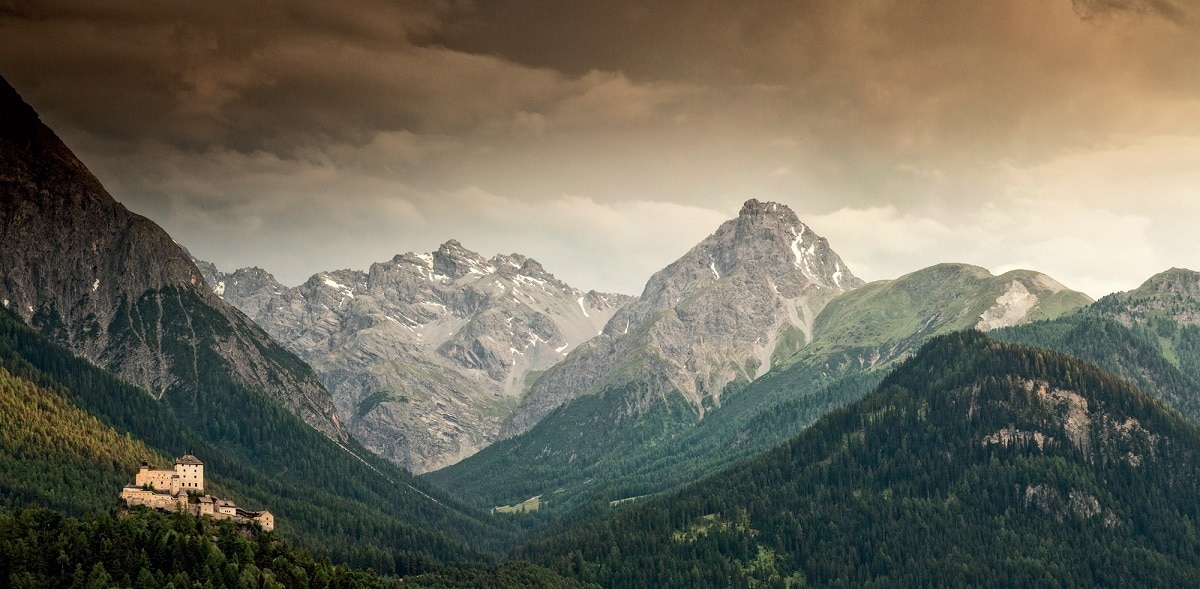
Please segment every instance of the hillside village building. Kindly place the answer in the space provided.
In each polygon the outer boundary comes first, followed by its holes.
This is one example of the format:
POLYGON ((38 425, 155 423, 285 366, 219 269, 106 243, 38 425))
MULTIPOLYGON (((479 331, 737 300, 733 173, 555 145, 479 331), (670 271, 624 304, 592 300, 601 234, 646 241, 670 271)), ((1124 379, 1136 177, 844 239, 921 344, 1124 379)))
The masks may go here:
POLYGON ((125 486, 119 496, 128 506, 141 505, 167 511, 185 510, 197 516, 210 516, 216 519, 231 519, 239 523, 258 522, 264 530, 271 531, 274 527, 274 516, 268 511, 251 511, 240 508, 231 501, 204 494, 204 464, 194 456, 189 454, 176 459, 174 470, 151 470, 145 460, 135 478, 134 484, 125 486))

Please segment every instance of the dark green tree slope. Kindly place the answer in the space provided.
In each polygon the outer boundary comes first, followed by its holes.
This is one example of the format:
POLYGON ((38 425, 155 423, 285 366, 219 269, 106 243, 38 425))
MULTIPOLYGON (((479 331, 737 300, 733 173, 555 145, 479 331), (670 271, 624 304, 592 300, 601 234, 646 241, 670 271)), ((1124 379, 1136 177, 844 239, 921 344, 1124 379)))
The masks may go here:
POLYGON ((1087 360, 1125 379, 1179 411, 1194 424, 1200 425, 1200 273, 1181 269, 1172 269, 1151 277, 1137 289, 1104 297, 1078 312, 1055 319, 995 331, 991 334, 999 339, 1049 348, 1087 360))
MULTIPOLYGON (((512 530, 454 500, 350 442, 341 446, 315 430, 266 396, 219 380, 218 374, 193 396, 174 395, 158 401, 144 390, 125 383, 30 329, 16 316, 0 308, 0 366, 12 376, 50 392, 96 417, 106 427, 140 440, 161 456, 176 456, 187 451, 202 457, 212 482, 229 491, 240 504, 253 508, 266 507, 276 514, 279 534, 300 546, 338 561, 373 567, 382 572, 412 573, 428 570, 445 561, 488 559, 483 553, 504 551, 512 530)), ((3 497, 7 505, 33 498, 75 514, 97 508, 97 493, 109 493, 114 504, 120 487, 74 489, 75 484, 111 484, 118 464, 98 462, 87 479, 47 478, 43 488, 29 488, 28 481, 6 480, 0 486, 25 488, 25 495, 3 497)), ((37 465, 38 455, 5 456, 5 471, 16 474, 37 465)))
POLYGON ((785 445, 713 477, 608 518, 592 519, 522 548, 519 554, 568 574, 609 587, 966 586, 1194 586, 1200 582, 1200 503, 1200 431, 1156 400, 1093 365, 1056 352, 995 341, 973 331, 937 337, 888 375, 874 392, 855 404, 831 413, 785 445))
POLYGON ((271 533, 237 527, 232 522, 136 509, 127 515, 91 514, 75 519, 44 508, 27 508, 0 514, 0 584, 10 587, 87 587, 185 588, 190 587, 223 588, 296 587, 333 588, 413 587, 510 588, 568 588, 580 586, 543 568, 524 563, 508 563, 501 565, 456 565, 437 572, 401 579, 333 563, 325 558, 314 558, 305 551, 294 549, 271 533))
POLYGON ((764 381, 728 387, 725 406, 699 421, 693 409, 677 394, 669 395, 635 414, 621 401, 627 391, 617 390, 581 397, 557 409, 530 432, 513 439, 498 441, 471 459, 447 469, 421 475, 481 507, 507 505, 538 495, 545 510, 541 519, 553 519, 587 503, 617 501, 650 495, 693 481, 778 445, 835 407, 859 398, 882 378, 882 373, 854 374, 824 384, 795 373, 765 377, 764 381), (763 396, 774 396, 773 402, 764 407, 763 396), (540 442, 536 446, 528 443, 533 436, 540 442))
POLYGON ((142 460, 151 459, 158 465, 167 462, 167 457, 158 455, 139 441, 123 435, 75 406, 64 396, 13 375, 4 368, 0 368, 0 507, 11 507, 33 503, 61 510, 106 511, 114 503, 114 491, 130 481, 130 473, 136 471, 142 460))
POLYGON ((1154 328, 1142 325, 1126 326, 1114 319, 1089 313, 1081 313, 1072 316, 994 331, 990 335, 997 339, 1052 349, 1093 363, 1132 383, 1176 410, 1194 424, 1200 424, 1200 372, 1182 370, 1180 364, 1168 358, 1160 333, 1167 333, 1186 341, 1195 336, 1190 332, 1199 331, 1193 326, 1179 326, 1164 321, 1154 328))

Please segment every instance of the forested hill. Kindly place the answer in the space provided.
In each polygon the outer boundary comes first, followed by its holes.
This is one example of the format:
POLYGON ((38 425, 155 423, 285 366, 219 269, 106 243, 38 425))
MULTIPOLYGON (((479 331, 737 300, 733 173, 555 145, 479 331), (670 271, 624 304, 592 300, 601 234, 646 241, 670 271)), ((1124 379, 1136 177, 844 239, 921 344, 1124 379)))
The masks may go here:
POLYGON ((115 503, 121 485, 130 481, 142 457, 164 462, 187 451, 203 458, 208 479, 247 509, 269 508, 276 516, 279 535, 314 553, 386 573, 408 574, 429 571, 446 562, 489 559, 485 554, 505 550, 513 530, 464 505, 350 442, 343 448, 264 395, 229 384, 190 397, 172 396, 157 401, 143 389, 131 386, 33 331, 10 311, 0 308, 0 394, 4 395, 3 407, 22 414, 5 416, 0 441, 0 506, 16 507, 33 502, 75 514, 109 510, 115 503), (177 407, 186 404, 185 415, 205 415, 204 419, 181 419, 177 407))
POLYGON ((519 555, 606 587, 903 586, 1145 586, 1196 586, 1200 581, 1200 503, 1200 432, 1174 412, 1127 383, 1092 365, 1057 352, 995 341, 975 331, 937 337, 897 368, 865 399, 828 415, 788 443, 745 464, 607 519, 590 520, 520 549, 519 555))
POLYGON ((1049 321, 1041 321, 996 331, 991 334, 999 339, 1054 349, 1091 362, 1131 382, 1179 411, 1194 424, 1200 426, 1200 273, 1184 269, 1171 269, 1151 277, 1137 289, 1106 296, 1080 311, 1049 321))
POLYGON ((1049 321, 1042 321, 994 331, 989 334, 997 339, 1056 350, 1093 363, 1132 383, 1176 410, 1195 425, 1200 426, 1200 328, 1194 325, 1180 325, 1168 319, 1157 320, 1154 325, 1133 324, 1125 325, 1115 319, 1093 312, 1074 314, 1049 321))
POLYGON ((499 565, 473 564, 449 566, 436 572, 401 578, 332 563, 327 558, 316 558, 281 541, 275 534, 239 527, 230 520, 199 519, 185 513, 167 514, 138 508, 127 514, 91 514, 75 519, 43 508, 25 508, 0 516, 0 585, 15 587, 127 587, 146 588, 169 587, 243 588, 262 587, 383 588, 415 588, 486 587, 494 589, 572 588, 581 586, 544 569, 521 561, 499 565))

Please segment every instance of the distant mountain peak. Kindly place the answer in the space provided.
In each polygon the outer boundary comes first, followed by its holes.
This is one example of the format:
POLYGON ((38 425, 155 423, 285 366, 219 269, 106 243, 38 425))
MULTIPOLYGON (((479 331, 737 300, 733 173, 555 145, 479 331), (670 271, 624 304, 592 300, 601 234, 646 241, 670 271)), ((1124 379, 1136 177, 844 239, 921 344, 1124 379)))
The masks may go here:
POLYGON ((436 273, 455 279, 461 278, 472 274, 485 275, 493 273, 496 269, 481 255, 465 248, 456 240, 451 239, 440 246, 438 250, 432 254, 433 260, 433 269, 436 273))
POLYGON ((785 223, 796 224, 800 222, 798 217, 790 208, 783 204, 769 201, 765 202, 752 198, 746 201, 739 212, 738 217, 749 220, 763 220, 770 217, 777 217, 785 223))
POLYGON ((1194 295, 1200 294, 1200 272, 1182 268, 1172 268, 1153 276, 1145 281, 1137 290, 1149 293, 1167 294, 1194 295))
MULTIPOLYGON (((749 199, 738 216, 721 224, 716 231, 649 279, 639 300, 617 313, 604 328, 604 339, 578 349, 569 360, 542 375, 508 423, 506 433, 514 434, 526 430, 558 406, 581 394, 638 383, 647 399, 677 391, 702 415, 710 407, 719 406, 723 388, 735 381, 753 381, 767 372, 778 357, 789 356, 810 340, 816 315, 836 295, 862 285, 825 240, 802 222, 790 208, 779 203, 749 199)), ((646 400, 631 401, 632 406, 646 406, 646 400)))
POLYGON ((783 204, 749 199, 744 205, 738 217, 725 222, 713 233, 678 260, 657 273, 648 282, 642 298, 658 306, 672 306, 692 292, 724 278, 729 279, 740 276, 739 282, 749 281, 769 289, 785 299, 794 299, 807 289, 827 289, 833 294, 861 286, 864 282, 855 276, 831 247, 828 242, 800 220, 790 208, 783 204))
POLYGON ((1127 326, 1138 323, 1167 320, 1183 325, 1200 325, 1200 273, 1188 269, 1172 268, 1152 276, 1136 289, 1105 296, 1089 309, 1090 313, 1113 317, 1127 326))

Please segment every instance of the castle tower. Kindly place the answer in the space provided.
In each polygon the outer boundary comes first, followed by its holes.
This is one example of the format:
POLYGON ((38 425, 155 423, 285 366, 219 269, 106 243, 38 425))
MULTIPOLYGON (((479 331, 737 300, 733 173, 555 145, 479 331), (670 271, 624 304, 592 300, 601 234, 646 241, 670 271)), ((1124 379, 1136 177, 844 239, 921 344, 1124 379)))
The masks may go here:
POLYGON ((179 476, 180 490, 187 492, 196 492, 203 493, 204 489, 204 475, 203 470, 204 466, 202 462, 194 456, 190 454, 186 454, 176 460, 175 469, 179 476))

